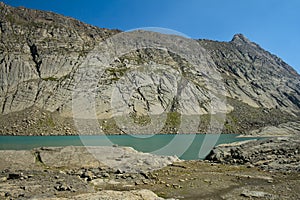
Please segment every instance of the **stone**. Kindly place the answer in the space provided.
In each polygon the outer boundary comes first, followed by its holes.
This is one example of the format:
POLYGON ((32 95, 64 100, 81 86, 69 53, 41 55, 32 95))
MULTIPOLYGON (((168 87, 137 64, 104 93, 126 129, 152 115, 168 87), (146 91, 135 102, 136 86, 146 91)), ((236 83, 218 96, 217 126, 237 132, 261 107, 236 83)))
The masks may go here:
MULTIPOLYGON (((143 199, 152 200, 162 200, 164 199, 157 196, 157 195, 152 192, 153 191, 142 189, 144 190, 140 190, 122 191, 118 191, 104 190, 100 192, 94 193, 82 194, 74 196, 72 199, 77 200, 83 200, 87 199, 92 200, 110 200, 114 199, 131 200, 139 200, 143 199)), ((52 198, 49 200, 68 200, 65 198, 52 198)), ((34 198, 37 200, 41 200, 44 198, 34 198)))
POLYGON ((0 180, 2 182, 6 182, 7 181, 7 177, 1 177, 0 180))
POLYGON ((61 184, 54 187, 57 191, 71 191, 72 189, 72 187, 68 185, 64 184, 61 184))
POLYGON ((300 148, 300 141, 299 137, 295 136, 291 136, 284 139, 276 137, 268 139, 247 141, 240 143, 235 143, 220 145, 214 148, 205 159, 212 161, 230 164, 238 164, 247 166, 249 169, 255 166, 264 170, 273 171, 280 171, 284 172, 288 171, 299 172, 300 158, 300 154, 293 154, 293 156, 287 155, 293 153, 300 148), (243 145, 243 151, 238 151, 237 148, 241 148, 243 145), (245 158, 247 158, 247 162, 245 162, 245 158))
POLYGON ((109 178, 110 176, 110 174, 108 173, 104 173, 102 176, 105 178, 109 178))
POLYGON ((96 186, 100 186, 104 184, 105 184, 105 183, 104 179, 100 179, 98 178, 99 179, 94 179, 91 181, 91 185, 92 184, 96 186))
POLYGON ((269 198, 273 197, 273 195, 269 193, 258 191, 252 191, 246 190, 247 191, 243 191, 241 194, 241 196, 253 198, 269 198))
POLYGON ((19 179, 23 176, 21 174, 17 173, 10 173, 8 176, 7 180, 15 179, 19 179))
POLYGON ((178 184, 172 184, 173 188, 178 189, 178 188, 182 188, 183 187, 178 184))
POLYGON ((36 152, 39 156, 41 160, 46 166, 53 167, 69 167, 71 166, 75 168, 78 167, 82 167, 86 168, 91 167, 98 167, 101 165, 99 161, 93 157, 93 155, 84 147, 77 147, 69 146, 67 147, 54 147, 40 148, 35 150, 36 152))

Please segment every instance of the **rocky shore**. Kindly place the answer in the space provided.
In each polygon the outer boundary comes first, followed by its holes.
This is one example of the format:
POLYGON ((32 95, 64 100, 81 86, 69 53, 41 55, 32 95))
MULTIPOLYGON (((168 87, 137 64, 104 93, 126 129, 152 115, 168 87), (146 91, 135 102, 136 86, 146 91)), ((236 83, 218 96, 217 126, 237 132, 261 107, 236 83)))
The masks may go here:
POLYGON ((245 165, 251 167, 255 166, 261 169, 271 171, 292 172, 300 172, 300 141, 299 137, 274 137, 272 138, 268 138, 256 141, 247 141, 243 142, 220 145, 214 148, 207 157, 206 159, 216 162, 230 164, 241 165, 245 165))
POLYGON ((300 121, 296 122, 290 122, 281 124, 278 126, 269 126, 249 132, 249 135, 262 137, 263 139, 220 145, 214 148, 207 157, 206 159, 213 162, 237 165, 255 166, 261 169, 271 171, 276 171, 287 172, 291 171, 299 173, 300 171, 300 121))
POLYGON ((38 199, 123 199, 163 199, 157 197, 153 192, 146 190, 135 190, 135 185, 145 184, 150 183, 151 172, 166 166, 180 160, 176 157, 165 157, 147 154, 138 152, 128 147, 77 147, 69 146, 64 148, 56 147, 41 148, 30 151, 0 151, 1 158, 0 167, 0 199, 25 199, 29 198, 38 199), (112 191, 116 185, 122 185, 125 192, 116 192, 112 191), (104 190, 104 192, 98 193, 96 192, 104 190))
MULTIPOLYGON (((279 147, 285 151, 289 148, 293 150, 293 161, 281 164, 277 163, 286 159, 290 152, 286 152, 287 157, 280 159, 275 159, 275 164, 266 160, 267 156, 262 154, 254 159, 250 155, 248 164, 242 162, 242 154, 234 157, 235 161, 231 163, 229 157, 213 156, 222 149, 224 156, 230 147, 224 146, 215 148, 206 161, 182 161, 175 157, 165 157, 142 153, 126 147, 94 147, 90 148, 80 147, 54 147, 40 148, 29 151, 0 151, 0 199, 94 199, 106 200, 111 199, 149 200, 164 199, 251 199, 299 199, 300 184, 299 161, 299 140, 295 139, 294 143, 295 147, 291 145, 287 146, 283 138, 249 142, 245 144, 238 144, 249 151, 256 148, 255 144, 262 146, 261 151, 265 152, 267 146, 279 147)), ((275 151, 270 151, 269 156, 275 151)))

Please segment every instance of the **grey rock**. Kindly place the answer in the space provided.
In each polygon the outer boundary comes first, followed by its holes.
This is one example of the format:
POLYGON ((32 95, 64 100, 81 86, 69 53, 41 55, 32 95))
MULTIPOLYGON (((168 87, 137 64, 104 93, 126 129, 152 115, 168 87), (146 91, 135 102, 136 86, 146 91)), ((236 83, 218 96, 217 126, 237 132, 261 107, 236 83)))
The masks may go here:
MULTIPOLYGON (((163 112, 179 113, 190 116, 194 114, 205 118, 208 115, 218 113, 227 114, 223 133, 244 133, 267 126, 278 126, 279 124, 299 119, 300 105, 299 74, 283 61, 249 40, 245 36, 238 34, 229 42, 220 42, 208 40, 190 40, 174 36, 148 32, 134 32, 133 36, 143 36, 146 42, 159 39, 173 45, 176 41, 189 42, 192 46, 200 45, 199 51, 203 59, 195 60, 198 65, 194 65, 189 62, 190 57, 185 58, 165 49, 141 49, 125 53, 105 66, 100 66, 96 56, 90 60, 94 67, 85 68, 85 60, 96 52, 106 52, 106 58, 114 57, 115 49, 106 49, 102 42, 109 39, 117 38, 120 31, 104 29, 88 25, 71 18, 48 12, 32 10, 24 8, 13 8, 1 2, 0 9, 0 81, 0 134, 21 135, 71 135, 78 134, 77 126, 73 123, 74 109, 88 113, 87 109, 81 110, 77 107, 73 108, 73 101, 82 100, 80 96, 76 96, 78 89, 86 93, 92 89, 95 94, 96 112, 99 120, 103 123, 101 127, 105 133, 122 134, 129 132, 142 133, 151 133, 160 120, 156 119, 157 115, 163 112), (107 125, 121 114, 125 115, 118 120, 123 125, 133 121, 133 125, 122 127, 121 124, 107 125), (211 100, 219 97, 226 100, 223 105, 218 104, 212 105, 211 100), (144 129, 134 125, 146 125, 154 121, 152 128, 144 129), (112 98, 113 94, 120 95, 120 98, 112 98), (141 86, 131 92, 133 86, 141 86), (100 78, 99 71, 105 71, 100 78), (211 107, 216 107, 215 111, 211 111, 211 107), (150 119, 150 114, 156 117, 150 119), (217 91, 220 85, 221 92, 217 91)), ((183 133, 187 129, 194 133, 215 132, 207 129, 208 122, 202 120, 198 129, 198 120, 192 116, 193 121, 189 121, 189 126, 178 129, 178 117, 161 130, 162 133, 183 133)), ((99 130, 90 125, 91 120, 84 118, 78 122, 85 134, 99 134, 99 130)), ((125 43, 132 44, 129 37, 121 37, 125 43)), ((180 48, 180 52, 190 55, 188 48, 184 49, 180 48)), ((126 49, 128 47, 120 45, 116 50, 126 49)))
POLYGON ((62 184, 55 186, 55 189, 58 191, 71 191, 72 189, 72 187, 65 184, 62 184))
POLYGON ((35 165, 36 161, 35 156, 29 151, 16 151, 10 150, 12 151, 0 151, 1 162, 0 163, 0 169, 9 169, 13 170, 13 169, 22 167, 25 168, 34 168, 37 166, 35 165))
POLYGON ((242 192, 241 195, 242 196, 252 198, 260 198, 273 199, 274 196, 271 194, 265 192, 257 191, 250 191, 246 190, 242 192))
POLYGON ((11 173, 9 174, 7 179, 9 180, 14 179, 19 179, 23 177, 22 174, 16 173, 11 173))
POLYGON ((109 178, 110 176, 110 174, 108 173, 104 173, 102 176, 105 178, 109 178))
MULTIPOLYGON (((72 199, 77 200, 83 200, 87 199, 94 200, 113 200, 117 199, 128 200, 141 200, 145 199, 150 200, 162 200, 164 199, 157 196, 157 195, 152 192, 153 191, 142 189, 144 190, 121 191, 123 192, 119 191, 106 190, 96 193, 82 194, 75 196, 72 197, 72 199)), ((66 200, 70 198, 68 198, 45 198, 48 200, 66 200)), ((36 198, 33 199, 37 200, 41 200, 42 199, 36 198)))
POLYGON ((220 145, 214 148, 206 158, 208 160, 215 162, 233 164, 239 164, 249 166, 255 166, 260 168, 264 170, 288 172, 288 171, 299 172, 300 160, 300 141, 298 136, 296 137, 280 137, 257 140, 220 145))
MULTIPOLYGON (((14 170, 14 166, 18 168, 22 167, 25 169, 30 169, 41 168, 40 163, 43 167, 52 168, 57 168, 78 169, 83 168, 85 169, 77 174, 91 181, 99 172, 98 168, 105 168, 109 167, 112 171, 122 175, 125 173, 131 172, 137 173, 142 172, 145 174, 156 169, 159 169, 175 162, 180 161, 176 156, 165 156, 151 155, 153 154, 139 152, 129 147, 111 147, 107 146, 99 147, 94 146, 92 147, 84 147, 69 146, 65 147, 44 147, 35 149, 31 151, 0 151, 0 154, 3 159, 0 163, 0 171, 9 168, 14 170), (137 164, 140 160, 144 162, 141 164, 137 164), (121 158, 120 161, 116 161, 116 158, 121 158), (36 157, 38 158, 39 162, 36 162, 36 157), (144 164, 146 160, 148 161, 147 164, 144 164)), ((12 173, 11 177, 24 178, 22 174, 12 173)), ((110 174, 104 173, 105 177, 110 174)), ((62 175, 67 173, 62 171, 62 175)), ((47 172, 46 168, 44 171, 47 172)))

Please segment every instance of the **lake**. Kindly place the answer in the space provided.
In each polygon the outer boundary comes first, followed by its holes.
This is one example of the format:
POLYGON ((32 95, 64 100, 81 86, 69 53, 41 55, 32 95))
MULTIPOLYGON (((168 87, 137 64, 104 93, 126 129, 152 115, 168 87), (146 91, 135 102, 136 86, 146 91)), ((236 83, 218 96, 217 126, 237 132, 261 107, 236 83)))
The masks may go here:
POLYGON ((201 134, 193 135, 195 134, 185 135, 170 135, 152 135, 154 136, 140 135, 135 136, 129 135, 112 135, 90 136, 0 136, 0 150, 27 150, 39 147, 60 146, 109 146, 113 145, 124 146, 129 146, 139 151, 152 153, 160 155, 177 155, 180 159, 188 160, 203 159, 208 154, 212 147, 221 144, 260 138, 252 137, 237 137, 237 134, 222 134, 218 135, 210 134, 205 135, 201 134))

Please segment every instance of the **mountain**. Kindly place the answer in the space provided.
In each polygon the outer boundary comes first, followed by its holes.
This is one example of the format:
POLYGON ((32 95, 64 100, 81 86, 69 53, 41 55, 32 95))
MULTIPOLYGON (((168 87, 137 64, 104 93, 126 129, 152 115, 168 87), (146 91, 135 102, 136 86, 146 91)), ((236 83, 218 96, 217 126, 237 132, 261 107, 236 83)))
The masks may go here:
MULTIPOLYGON (((89 96, 85 97, 78 90, 85 91, 87 96, 90 88, 93 93, 98 123, 106 134, 119 134, 133 132, 151 133, 152 129, 159 128, 161 133, 214 132, 214 129, 210 129, 212 123, 220 123, 224 133, 249 133, 249 131, 271 125, 276 126, 286 122, 300 120, 300 76, 292 67, 276 56, 271 54, 241 34, 236 34, 230 42, 222 42, 203 39, 199 40, 186 39, 179 36, 137 30, 130 35, 119 30, 111 30, 88 25, 74 19, 49 12, 27 9, 22 7, 14 8, 0 2, 0 112, 0 133, 21 135, 78 134, 78 124, 81 128, 81 121, 88 121, 84 114, 89 112, 86 106, 89 96), (138 47, 119 55, 115 52, 120 52, 129 46, 138 47), (157 39, 171 48, 158 48, 157 39), (75 117, 81 119, 73 121, 74 109, 83 113, 75 117), (134 43, 139 37, 142 44, 150 42, 146 47, 134 43), (106 57, 114 59, 108 65, 103 64, 106 57), (165 112, 165 118, 160 117, 161 112, 165 112), (173 45, 171 41, 178 42, 179 46, 173 45), (187 47, 198 48, 195 52, 187 47), (91 68, 90 61, 96 62, 91 68)), ((96 134, 92 127, 85 127, 84 131, 79 133, 96 134)))

